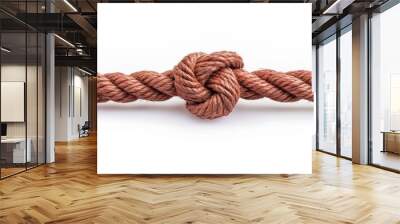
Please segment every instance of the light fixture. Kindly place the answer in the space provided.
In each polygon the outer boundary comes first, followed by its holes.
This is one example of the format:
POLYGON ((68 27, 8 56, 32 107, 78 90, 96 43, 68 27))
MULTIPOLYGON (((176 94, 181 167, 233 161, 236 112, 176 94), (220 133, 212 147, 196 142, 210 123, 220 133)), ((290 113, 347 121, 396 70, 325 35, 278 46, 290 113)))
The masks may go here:
POLYGON ((84 73, 91 76, 93 74, 85 70, 80 68, 81 67, 77 67, 78 69, 79 70, 84 73))
POLYGON ((58 39, 62 41, 66 44, 73 48, 75 48, 75 45, 65 39, 60 36, 56 34, 53 35, 58 38, 58 39))
POLYGON ((63 0, 65 4, 69 6, 74 12, 78 12, 78 10, 67 0, 63 0))
POLYGON ((81 56, 85 55, 89 55, 83 50, 85 49, 79 48, 77 46, 76 51, 76 53, 81 56))
POLYGON ((342 11, 356 0, 337 0, 327 8, 322 14, 340 14, 344 12, 342 11))
POLYGON ((0 47, 1 51, 3 51, 7 53, 10 53, 12 51, 4 47, 1 47, 1 49, 0 47))

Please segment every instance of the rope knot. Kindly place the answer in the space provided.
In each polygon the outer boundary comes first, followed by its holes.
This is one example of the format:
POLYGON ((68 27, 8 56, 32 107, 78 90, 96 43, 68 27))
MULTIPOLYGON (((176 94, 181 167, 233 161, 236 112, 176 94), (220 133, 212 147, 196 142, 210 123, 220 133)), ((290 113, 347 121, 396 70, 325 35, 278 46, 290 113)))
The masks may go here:
POLYGON ((243 68, 243 62, 241 57, 237 54, 233 52, 216 52, 211 54, 199 53, 190 54, 183 58, 179 64, 174 69, 174 83, 177 95, 186 100, 187 104, 186 106, 188 110, 197 116, 202 118, 211 119, 227 115, 232 111, 237 102, 240 97, 240 86, 235 75, 234 70, 243 68))
POLYGON ((131 102, 138 99, 154 101, 163 101, 178 96, 185 100, 187 109, 196 116, 205 119, 212 119, 228 115, 233 109, 240 98, 251 100, 266 98, 281 102, 292 102, 304 99, 313 102, 313 93, 311 83, 311 71, 301 70, 282 72, 266 69, 249 72, 243 69, 243 60, 236 52, 221 51, 209 54, 203 53, 193 53, 186 56, 171 70, 162 73, 151 71, 140 71, 127 75, 120 73, 110 73, 97 76, 97 96, 98 102, 105 102, 110 100, 118 102, 131 102))

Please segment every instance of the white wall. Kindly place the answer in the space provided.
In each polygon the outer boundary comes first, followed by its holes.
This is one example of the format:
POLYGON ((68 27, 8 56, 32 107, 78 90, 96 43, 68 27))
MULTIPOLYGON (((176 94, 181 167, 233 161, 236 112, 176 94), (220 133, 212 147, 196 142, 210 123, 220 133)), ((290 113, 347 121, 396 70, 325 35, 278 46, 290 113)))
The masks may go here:
POLYGON ((88 78, 82 75, 84 74, 75 68, 69 67, 56 67, 56 75, 55 108, 55 118, 56 122, 55 133, 55 141, 67 141, 79 138, 78 125, 83 125, 88 119, 88 78))
POLYGON ((74 90, 72 94, 75 94, 70 98, 75 100, 70 104, 75 106, 72 109, 71 130, 71 134, 72 138, 76 138, 79 137, 78 126, 78 125, 82 126, 86 120, 87 122, 88 120, 88 78, 86 77, 81 76, 81 73, 76 73, 77 70, 74 70, 74 77, 73 86, 74 86, 73 90, 74 90))
MULTIPOLYGON (((1 66, 1 81, 4 82, 8 82, 12 81, 13 82, 17 81, 18 82, 22 82, 26 83, 25 77, 26 73, 26 68, 24 63, 24 65, 16 64, 6 64, 1 66)), ((8 128, 7 127, 8 135, 9 137, 13 136, 14 137, 24 137, 25 135, 25 127, 24 122, 7 122, 8 128)), ((28 71, 32 70, 33 68, 32 66, 28 66, 28 71)), ((1 108, 2 111, 9 109, 7 108, 1 108)), ((6 98, 8 96, 2 96, 2 98, 6 98)), ((24 107, 20 109, 24 110, 24 107)))
POLYGON ((1 81, 1 109, 2 107, 1 114, 1 122, 24 122, 25 118, 24 119, 25 87, 25 82, 9 82, 1 81))
MULTIPOLYGON (((25 77, 26 71, 30 74, 36 74, 36 66, 29 66, 25 67, 25 65, 15 64, 6 64, 1 66, 1 81, 11 81, 26 82, 25 77)), ((36 131, 36 113, 31 113, 32 111, 36 111, 36 88, 27 88, 27 105, 31 107, 28 111, 27 117, 28 121, 28 129, 32 127, 36 131), (30 123, 34 121, 34 124, 30 123)), ((7 122, 7 133, 8 137, 25 137, 25 122, 7 122)), ((28 75, 29 86, 36 86, 36 80, 31 80, 28 75)), ((28 136, 29 138, 29 133, 33 133, 29 130, 28 131, 28 136)), ((3 110, 7 110, 7 108, 0 108, 3 110)))
POLYGON ((55 78, 55 141, 67 141, 69 137, 68 138, 69 127, 68 123, 69 111, 69 94, 68 96, 69 90, 70 81, 69 68, 67 67, 56 67, 55 72, 56 73, 55 78))

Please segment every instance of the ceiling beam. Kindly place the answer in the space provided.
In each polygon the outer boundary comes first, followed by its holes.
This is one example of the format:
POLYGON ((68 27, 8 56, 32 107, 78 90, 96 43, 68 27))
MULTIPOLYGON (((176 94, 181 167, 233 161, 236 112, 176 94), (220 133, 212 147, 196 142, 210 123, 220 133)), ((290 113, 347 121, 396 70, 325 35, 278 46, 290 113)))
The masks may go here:
POLYGON ((90 56, 55 56, 55 65, 58 66, 69 66, 86 67, 90 69, 95 72, 97 71, 97 60, 95 56, 94 57, 90 56))
POLYGON ((86 18, 79 14, 75 14, 75 13, 73 14, 68 14, 67 16, 72 20, 78 25, 81 27, 83 31, 85 31, 87 35, 93 39, 96 39, 97 34, 97 30, 90 24, 86 18))

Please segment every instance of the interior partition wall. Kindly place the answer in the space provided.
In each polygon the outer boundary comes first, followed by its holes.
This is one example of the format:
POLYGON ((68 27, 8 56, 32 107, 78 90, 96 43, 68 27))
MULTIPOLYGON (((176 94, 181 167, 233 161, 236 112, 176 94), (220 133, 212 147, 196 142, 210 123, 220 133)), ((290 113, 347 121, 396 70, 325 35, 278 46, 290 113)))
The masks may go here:
MULTIPOLYGON (((0 45, 1 49, 0 60, 0 90, 1 94, 0 101, 1 140, 0 149, 0 178, 2 179, 24 171, 42 164, 46 162, 45 143, 45 129, 46 123, 45 114, 46 102, 45 98, 46 86, 45 80, 46 41, 45 34, 14 17, 12 13, 0 11, 0 45)), ((43 1, 18 1, 18 7, 22 12, 37 13, 43 10, 43 1)))
POLYGON ((351 144, 352 140, 351 134, 352 130, 352 89, 351 85, 352 75, 352 43, 351 24, 343 29, 339 30, 335 34, 324 40, 317 45, 317 84, 317 127, 317 150, 349 159, 352 157, 352 148, 351 144))

